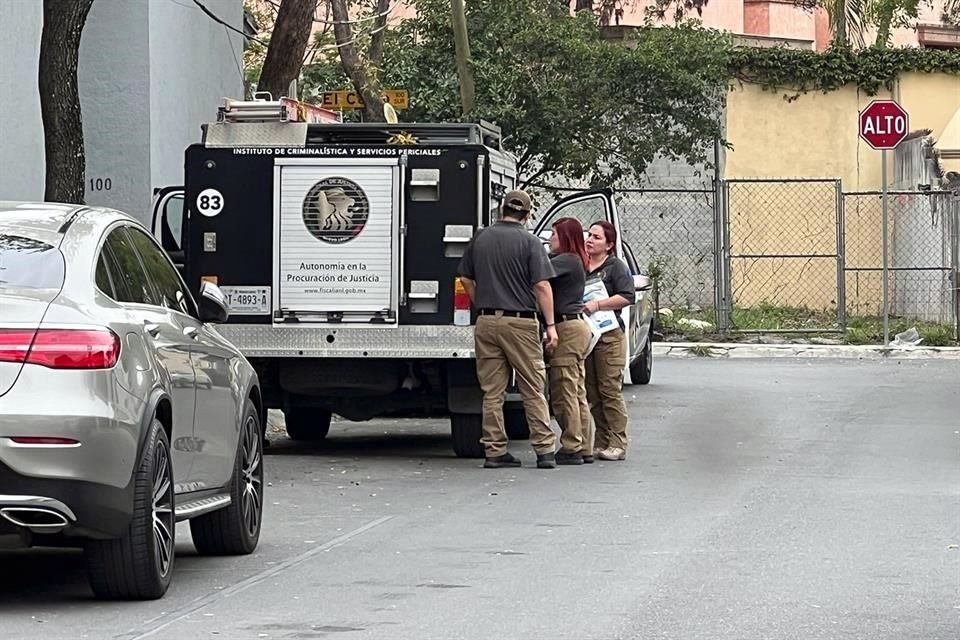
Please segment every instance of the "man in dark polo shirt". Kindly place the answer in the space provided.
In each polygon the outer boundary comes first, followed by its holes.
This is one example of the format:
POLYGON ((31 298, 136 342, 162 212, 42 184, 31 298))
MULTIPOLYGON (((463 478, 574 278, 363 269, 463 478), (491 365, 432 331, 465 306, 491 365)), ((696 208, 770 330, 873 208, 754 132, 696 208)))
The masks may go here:
POLYGON ((483 435, 481 439, 486 457, 485 468, 517 467, 522 463, 507 451, 508 440, 504 426, 503 403, 511 369, 515 370, 529 425, 531 443, 537 455, 537 467, 555 468, 555 436, 550 427, 550 413, 545 395, 546 373, 537 307, 546 319, 547 349, 552 351, 558 340, 554 320, 553 298, 549 280, 555 272, 539 240, 528 231, 524 224, 531 213, 531 200, 524 191, 511 191, 503 198, 502 220, 478 233, 467 248, 459 266, 459 274, 466 290, 479 314, 475 329, 475 345, 478 377, 483 393, 483 435))

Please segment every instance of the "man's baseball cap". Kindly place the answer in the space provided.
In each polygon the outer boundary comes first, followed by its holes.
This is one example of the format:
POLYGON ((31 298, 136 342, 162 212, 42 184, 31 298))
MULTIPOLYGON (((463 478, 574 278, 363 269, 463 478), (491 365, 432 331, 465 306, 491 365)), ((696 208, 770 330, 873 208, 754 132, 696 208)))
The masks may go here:
POLYGON ((504 196, 503 203, 503 207, 520 212, 530 212, 532 208, 531 200, 527 193, 521 190, 514 190, 509 192, 504 196))

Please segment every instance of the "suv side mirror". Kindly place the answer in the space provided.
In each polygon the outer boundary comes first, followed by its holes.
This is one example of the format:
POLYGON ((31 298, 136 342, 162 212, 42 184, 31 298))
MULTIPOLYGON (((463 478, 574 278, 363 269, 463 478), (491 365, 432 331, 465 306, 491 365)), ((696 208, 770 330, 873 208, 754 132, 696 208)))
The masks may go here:
POLYGON ((223 292, 214 284, 208 281, 203 281, 200 292, 199 309, 200 320, 205 323, 211 323, 215 324, 225 322, 229 316, 229 307, 223 292))
POLYGON ((635 289, 637 291, 647 291, 652 289, 653 281, 649 276, 645 275, 634 275, 633 278, 635 289))

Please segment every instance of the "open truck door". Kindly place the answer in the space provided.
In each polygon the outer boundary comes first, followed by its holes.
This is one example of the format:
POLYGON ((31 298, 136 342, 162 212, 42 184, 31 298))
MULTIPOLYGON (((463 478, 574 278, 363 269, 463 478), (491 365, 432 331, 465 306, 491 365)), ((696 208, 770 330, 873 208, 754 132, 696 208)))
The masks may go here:
POLYGON ((151 231, 183 276, 184 272, 185 258, 184 234, 187 212, 185 205, 184 187, 180 186, 171 186, 155 190, 151 221, 151 231))
POLYGON ((624 372, 624 384, 646 384, 650 379, 652 360, 652 348, 650 344, 653 307, 651 296, 652 283, 649 277, 642 273, 631 249, 625 241, 621 221, 611 188, 599 188, 573 193, 563 198, 550 207, 536 225, 535 232, 548 250, 553 224, 561 218, 567 217, 579 220, 586 234, 591 225, 599 221, 606 221, 612 224, 617 231, 616 253, 627 265, 634 278, 636 297, 634 304, 622 310, 628 349, 628 357, 624 372))

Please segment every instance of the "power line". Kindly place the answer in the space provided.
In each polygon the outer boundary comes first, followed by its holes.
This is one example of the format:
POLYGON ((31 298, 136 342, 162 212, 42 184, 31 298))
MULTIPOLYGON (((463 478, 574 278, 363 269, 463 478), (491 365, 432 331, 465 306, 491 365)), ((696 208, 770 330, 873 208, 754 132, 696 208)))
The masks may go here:
POLYGON ((210 18, 230 30, 254 41, 264 46, 268 46, 268 43, 253 36, 249 36, 243 31, 231 25, 216 15, 210 10, 199 0, 193 0, 194 4, 198 7, 210 18))
MULTIPOLYGON (((269 46, 268 42, 259 39, 253 36, 249 36, 244 32, 236 28, 217 16, 203 4, 198 0, 192 0, 208 17, 227 28, 264 46, 269 46)), ((388 9, 381 13, 354 21, 333 21, 331 22, 314 20, 317 22, 328 24, 353 24, 373 20, 388 15, 400 3, 395 1, 388 9)), ((356 35, 354 38, 347 42, 334 44, 335 48, 340 48, 355 43, 357 39, 356 35)), ((371 35, 387 28, 386 24, 371 31, 369 35, 371 35)))

